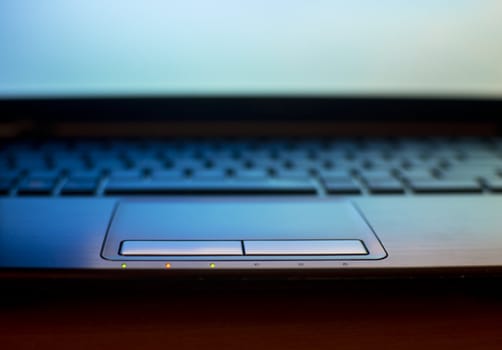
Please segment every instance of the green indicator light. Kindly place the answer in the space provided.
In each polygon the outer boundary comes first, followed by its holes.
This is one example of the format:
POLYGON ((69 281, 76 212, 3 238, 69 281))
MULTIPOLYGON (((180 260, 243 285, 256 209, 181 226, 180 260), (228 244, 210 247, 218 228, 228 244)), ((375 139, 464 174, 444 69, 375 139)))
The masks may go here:
POLYGON ((216 264, 215 266, 215 263, 211 263, 209 264, 210 268, 215 268, 216 264))
POLYGON ((122 270, 123 269, 127 268, 127 264, 126 263, 122 263, 121 266, 122 270))

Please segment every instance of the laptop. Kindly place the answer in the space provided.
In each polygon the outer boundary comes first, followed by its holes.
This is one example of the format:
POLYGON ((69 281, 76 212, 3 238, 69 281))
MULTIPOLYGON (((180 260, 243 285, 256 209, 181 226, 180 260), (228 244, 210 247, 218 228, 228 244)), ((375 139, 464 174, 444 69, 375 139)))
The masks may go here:
POLYGON ((167 279, 186 274, 204 278, 217 275, 250 276, 359 277, 435 275, 499 274, 502 269, 502 139, 499 134, 502 111, 502 26, 499 16, 502 6, 499 1, 424 1, 417 3, 391 1, 211 1, 6 1, 0 3, 0 133, 0 270, 3 276, 94 275, 122 278, 148 274, 167 279))

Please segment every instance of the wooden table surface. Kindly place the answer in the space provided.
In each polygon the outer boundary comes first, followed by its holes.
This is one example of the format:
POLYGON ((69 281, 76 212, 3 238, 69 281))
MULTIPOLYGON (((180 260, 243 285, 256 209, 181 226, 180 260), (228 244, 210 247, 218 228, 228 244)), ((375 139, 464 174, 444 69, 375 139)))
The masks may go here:
POLYGON ((132 349, 160 348, 165 349, 431 349, 502 349, 502 288, 496 280, 482 280, 468 280, 371 281, 361 282, 335 281, 266 283, 225 281, 171 284, 167 285, 149 281, 92 283, 87 282, 13 286, 4 284, 0 306, 0 349, 54 348, 75 349, 109 348, 132 349))

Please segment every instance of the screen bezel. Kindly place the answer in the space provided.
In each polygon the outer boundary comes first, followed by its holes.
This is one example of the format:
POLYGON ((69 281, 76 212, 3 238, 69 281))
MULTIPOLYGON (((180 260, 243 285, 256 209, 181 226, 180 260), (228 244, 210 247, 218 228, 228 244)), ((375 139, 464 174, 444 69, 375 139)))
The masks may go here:
POLYGON ((426 97, 400 97, 376 96, 356 97, 350 96, 328 97, 276 96, 211 96, 159 97, 146 97, 39 98, 19 99, 0 99, 0 114, 3 120, 14 121, 18 120, 79 122, 86 121, 98 122, 143 121, 205 121, 315 121, 377 121, 381 120, 407 122, 462 121, 499 121, 502 114, 502 99, 486 98, 426 97))

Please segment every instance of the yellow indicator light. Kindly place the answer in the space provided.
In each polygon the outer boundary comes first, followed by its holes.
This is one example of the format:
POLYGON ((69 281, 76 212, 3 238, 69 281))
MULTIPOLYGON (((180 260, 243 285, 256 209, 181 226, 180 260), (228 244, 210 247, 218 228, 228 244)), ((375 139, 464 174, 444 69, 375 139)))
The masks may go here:
POLYGON ((210 268, 215 268, 216 264, 215 266, 215 263, 211 263, 209 264, 210 268))
POLYGON ((171 269, 171 263, 166 263, 165 266, 165 268, 169 269, 170 267, 171 269))
POLYGON ((122 270, 123 269, 127 268, 127 264, 126 263, 122 263, 121 266, 122 270))

